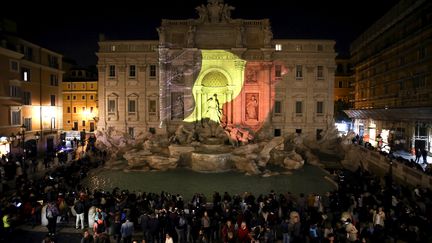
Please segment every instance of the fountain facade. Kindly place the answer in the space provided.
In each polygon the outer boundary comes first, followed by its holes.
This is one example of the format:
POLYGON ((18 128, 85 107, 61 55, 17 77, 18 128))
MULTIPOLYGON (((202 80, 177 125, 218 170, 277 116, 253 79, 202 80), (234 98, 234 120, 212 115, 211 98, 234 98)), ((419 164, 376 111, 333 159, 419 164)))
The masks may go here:
POLYGON ((100 148, 109 150, 116 168, 121 168, 120 160, 126 160, 124 170, 165 170, 180 167, 185 167, 202 172, 220 172, 234 169, 249 174, 262 174, 269 163, 291 169, 302 168, 305 156, 313 157, 304 144, 292 147, 286 145, 294 142, 293 131, 302 130, 302 136, 310 136, 309 144, 315 144, 316 132, 326 130, 328 116, 333 117, 334 55, 334 42, 322 40, 276 40, 283 51, 276 50, 269 19, 250 20, 246 19, 232 19, 230 12, 234 8, 220 1, 210 1, 198 7, 199 18, 183 20, 163 19, 158 29, 159 39, 151 41, 117 41, 101 40, 98 53, 99 83, 99 118, 97 135, 100 148), (129 76, 132 65, 136 73, 133 77, 129 76), (310 74, 319 71, 323 78, 310 74), (316 112, 317 105, 324 108, 316 112), (317 55, 316 49, 322 50, 317 55))
POLYGON ((209 137, 201 145, 197 150, 193 151, 191 155, 191 169, 195 171, 202 172, 222 172, 229 171, 233 169, 233 163, 231 159, 231 152, 232 148, 223 144, 224 141, 219 138, 209 137))

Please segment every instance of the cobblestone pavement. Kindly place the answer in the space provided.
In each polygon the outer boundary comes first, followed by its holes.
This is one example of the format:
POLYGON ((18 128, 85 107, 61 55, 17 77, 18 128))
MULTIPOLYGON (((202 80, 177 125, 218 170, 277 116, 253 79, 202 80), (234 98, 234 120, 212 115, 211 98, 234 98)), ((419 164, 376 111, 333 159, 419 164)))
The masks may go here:
MULTIPOLYGON (((29 225, 21 225, 14 230, 8 242, 19 243, 23 242, 24 243, 42 242, 45 237, 48 236, 48 232, 47 227, 43 226, 39 226, 33 227, 29 225)), ((53 238, 55 242, 62 243, 79 243, 81 239, 82 235, 82 231, 74 228, 73 224, 57 224, 57 234, 53 238)))
MULTIPOLYGON (((0 241, 0 242, 23 243, 38 243, 42 242, 44 238, 48 236, 48 231, 47 227, 41 225, 34 227, 28 224, 24 224, 16 227, 8 241, 0 241)), ((73 222, 72 220, 67 223, 57 223, 57 231, 56 235, 52 239, 57 243, 79 243, 81 240, 83 230, 75 228, 75 217, 73 217, 73 222)), ((138 230, 133 234, 133 239, 140 240, 142 237, 142 233, 138 230)), ((111 236, 111 242, 115 242, 114 238, 111 236)), ((93 232, 92 229, 89 229, 90 232, 93 232)))

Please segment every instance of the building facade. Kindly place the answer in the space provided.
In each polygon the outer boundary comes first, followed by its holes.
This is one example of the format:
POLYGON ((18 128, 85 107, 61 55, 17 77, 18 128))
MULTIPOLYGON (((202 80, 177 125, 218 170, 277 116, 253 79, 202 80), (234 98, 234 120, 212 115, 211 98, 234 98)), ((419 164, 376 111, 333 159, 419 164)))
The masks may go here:
POLYGON ((59 54, 19 38, 12 35, 1 35, 0 60, 1 101, 1 106, 3 116, 0 120, 0 133, 3 138, 8 138, 11 153, 21 154, 25 152, 28 155, 36 155, 37 151, 52 151, 55 145, 58 141, 58 136, 57 132, 62 126, 62 111, 61 88, 59 85, 62 79, 62 56, 59 54))
POLYGON ((98 129, 116 129, 134 136, 142 132, 153 131, 160 133, 166 133, 174 130, 185 122, 198 124, 210 119, 224 126, 240 126, 278 136, 295 132, 319 137, 319 133, 327 128, 333 117, 333 93, 335 65, 334 40, 312 40, 274 39, 269 19, 254 20, 232 19, 229 12, 234 8, 220 1, 211 1, 196 8, 199 15, 198 19, 176 20, 163 19, 161 25, 157 30, 159 34, 159 40, 127 41, 101 40, 99 44, 98 60, 99 82, 99 116, 98 129))
POLYGON ((349 58, 345 58, 337 57, 336 60, 336 64, 337 66, 335 74, 334 91, 334 101, 342 101, 346 103, 351 106, 353 105, 352 103, 354 96, 353 88, 354 86, 354 75, 352 66, 349 58))
POLYGON ((353 108, 354 92, 353 86, 354 82, 354 75, 351 63, 349 58, 345 57, 336 57, 336 66, 337 66, 335 74, 334 91, 334 105, 335 111, 334 115, 336 123, 338 129, 341 134, 345 134, 352 129, 352 122, 350 118, 343 111, 353 108))
POLYGON ((63 114, 63 127, 64 131, 82 131, 91 132, 95 131, 96 127, 95 117, 98 117, 97 78, 94 74, 87 69, 83 68, 72 68, 67 72, 62 83, 63 114))
POLYGON ((383 144, 399 149, 411 150, 415 147, 422 148, 430 151, 431 147, 432 117, 432 78, 431 74, 432 66, 432 2, 423 0, 402 0, 354 41, 351 46, 351 52, 355 73, 355 91, 354 108, 346 113, 355 120, 355 131, 366 138, 373 146, 377 146, 377 140, 383 140, 383 144))
POLYGON ((21 89, 14 88, 21 84, 20 77, 19 64, 20 60, 23 56, 23 54, 7 49, 3 45, 0 49, 0 74, 0 83, 4 85, 0 85, 0 110, 1 114, 7 114, 0 117, 1 130, 0 145, 0 151, 1 155, 11 152, 11 146, 10 141, 11 131, 16 133, 20 132, 19 126, 21 125, 21 115, 18 109, 13 109, 17 107, 21 107, 22 102, 21 95, 22 94, 21 89))

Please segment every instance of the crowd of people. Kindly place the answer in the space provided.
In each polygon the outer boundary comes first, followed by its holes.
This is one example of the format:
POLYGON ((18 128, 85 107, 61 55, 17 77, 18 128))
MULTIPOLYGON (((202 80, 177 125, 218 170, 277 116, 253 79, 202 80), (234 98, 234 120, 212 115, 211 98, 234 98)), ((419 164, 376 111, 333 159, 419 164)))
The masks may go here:
MULTIPOLYGON (((0 199, 0 216, 2 220, 2 224, 0 224, 0 242, 8 242, 14 227, 24 223, 30 224, 34 227, 42 223, 42 208, 51 204, 61 208, 61 220, 66 221, 70 216, 66 210, 73 201, 75 191, 80 189, 77 186, 86 175, 91 168, 95 168, 104 162, 98 158, 103 158, 103 155, 97 151, 95 159, 91 161, 89 157, 84 156, 71 160, 68 156, 74 158, 70 154, 61 152, 48 154, 41 160, 34 158, 25 158, 9 154, 0 158, 0 178, 1 182, 0 199)), ((51 223, 49 233, 53 234, 56 228, 51 228, 53 220, 47 219, 51 223)))
POLYGON ((358 135, 352 139, 352 143, 363 146, 368 149, 372 150, 376 150, 384 156, 386 156, 390 159, 396 161, 405 165, 411 168, 414 168, 428 175, 432 175, 432 161, 427 162, 428 155, 428 151, 424 148, 415 147, 413 152, 412 152, 415 157, 415 159, 412 158, 408 159, 401 156, 395 155, 393 149, 388 145, 378 145, 378 147, 374 147, 368 142, 364 142, 362 137, 359 137, 358 135))
POLYGON ((5 242, 11 242, 11 234, 15 226, 25 223, 35 226, 46 223, 48 240, 55 239, 58 233, 57 224, 61 222, 73 222, 77 232, 83 233, 82 242, 148 242, 152 243, 173 242, 198 242, 203 243, 224 242, 273 242, 280 241, 284 243, 299 242, 395 242, 400 239, 409 242, 428 242, 432 240, 429 231, 432 225, 432 192, 424 188, 410 188, 395 184, 391 179, 383 180, 359 168, 356 172, 342 171, 333 174, 339 189, 320 195, 314 193, 297 195, 289 192, 278 192, 272 191, 264 195, 254 195, 250 193, 235 194, 214 192, 213 196, 196 193, 191 200, 184 200, 181 194, 166 192, 145 192, 145 185, 142 192, 129 191, 125 189, 115 188, 109 191, 99 190, 91 191, 79 183, 87 174, 88 170, 101 164, 100 159, 93 163, 86 156, 59 167, 55 170, 47 172, 44 177, 38 180, 28 180, 25 173, 16 178, 16 190, 8 197, 2 196, 2 205, 0 213, 3 222, 0 237, 5 242))

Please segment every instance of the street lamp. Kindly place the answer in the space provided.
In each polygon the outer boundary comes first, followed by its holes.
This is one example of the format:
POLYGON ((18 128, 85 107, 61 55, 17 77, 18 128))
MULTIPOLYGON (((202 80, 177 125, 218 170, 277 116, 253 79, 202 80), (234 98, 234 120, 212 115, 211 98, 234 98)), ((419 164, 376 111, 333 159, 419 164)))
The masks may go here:
POLYGON ((40 136, 39 132, 36 132, 35 135, 36 142, 37 144, 40 138, 40 136))
POLYGON ((388 198, 385 199, 388 201, 388 206, 391 207, 392 203, 392 194, 393 186, 392 188, 393 180, 393 161, 391 158, 389 161, 389 169, 386 180, 386 186, 388 191, 387 192, 388 198))
POLYGON ((16 136, 17 142, 18 140, 18 144, 20 147, 21 143, 21 140, 22 136, 21 132, 18 132, 16 136))
POLYGON ((13 143, 16 139, 16 135, 13 133, 11 134, 9 139, 13 147, 13 143))
POLYGON ((26 155, 25 142, 25 137, 26 127, 24 124, 20 127, 22 132, 21 131, 22 135, 22 144, 23 158, 23 162, 25 162, 26 155))
POLYGON ((80 137, 82 148, 84 148, 86 137, 86 131, 84 128, 80 133, 80 137))
POLYGON ((37 156, 38 146, 38 142, 40 138, 40 136, 39 132, 37 132, 35 133, 36 147, 36 154, 37 156))
POLYGON ((17 136, 13 133, 12 132, 9 138, 11 148, 10 146, 10 149, 11 155, 12 153, 12 148, 15 148, 16 147, 15 142, 17 140, 17 136))

